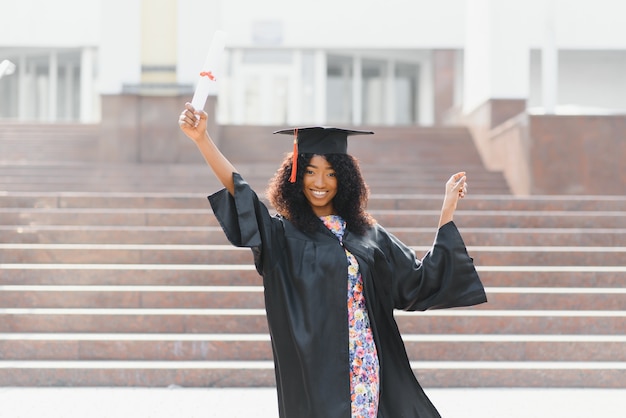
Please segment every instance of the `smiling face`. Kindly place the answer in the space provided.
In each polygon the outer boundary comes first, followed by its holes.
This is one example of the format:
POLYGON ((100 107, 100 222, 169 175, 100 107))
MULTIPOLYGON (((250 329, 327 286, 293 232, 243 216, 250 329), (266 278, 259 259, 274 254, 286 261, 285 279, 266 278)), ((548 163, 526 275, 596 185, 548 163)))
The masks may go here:
POLYGON ((314 155, 311 159, 305 170, 303 181, 303 193, 311 206, 314 213, 319 217, 334 214, 334 209, 332 201, 337 192, 337 179, 333 168, 324 156, 314 155))

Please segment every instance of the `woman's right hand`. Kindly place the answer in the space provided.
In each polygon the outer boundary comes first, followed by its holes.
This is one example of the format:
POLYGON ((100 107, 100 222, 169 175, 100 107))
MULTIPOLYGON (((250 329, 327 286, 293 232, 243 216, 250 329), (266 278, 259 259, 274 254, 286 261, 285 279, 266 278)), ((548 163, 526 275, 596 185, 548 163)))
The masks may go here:
POLYGON ((208 117, 207 113, 202 110, 195 110, 191 103, 187 102, 185 105, 185 109, 180 114, 178 123, 180 128, 185 135, 197 143, 205 137, 207 126, 207 121, 208 117))
POLYGON ((186 103, 185 108, 180 114, 178 123, 180 128, 186 136, 193 140, 207 163, 211 168, 216 176, 229 192, 232 195, 234 195, 234 186, 233 173, 238 172, 226 157, 222 154, 213 141, 207 131, 207 121, 208 117, 207 113, 202 110, 195 110, 191 103, 186 103))

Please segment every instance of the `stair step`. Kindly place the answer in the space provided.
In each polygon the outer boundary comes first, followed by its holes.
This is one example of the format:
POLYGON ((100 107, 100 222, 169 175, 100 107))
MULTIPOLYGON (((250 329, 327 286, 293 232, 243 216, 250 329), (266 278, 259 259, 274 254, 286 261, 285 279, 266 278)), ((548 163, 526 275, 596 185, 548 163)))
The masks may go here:
MULTIPOLYGON (((246 248, 239 248, 229 245, 170 245, 118 244, 0 244, 0 262, 9 264, 28 263, 125 264, 155 264, 159 263, 172 264, 243 264, 253 262, 252 252, 246 248)), ((541 246, 521 247, 505 246, 501 247, 489 246, 469 246, 468 251, 477 265, 524 265, 621 266, 626 258, 626 247, 559 247, 541 246)), ((430 250, 431 246, 411 246, 419 257, 430 250)))
MULTIPOLYGON (((190 387, 262 387, 275 386, 274 367, 272 361, 164 361, 160 362, 146 361, 0 361, 0 386, 127 386, 160 387, 175 385, 190 387)), ((620 388, 626 377, 626 363, 621 362, 437 362, 420 361, 410 363, 423 387, 561 387, 620 388)))
MULTIPOLYGON (((268 333, 264 309, 177 309, 89 308, 5 308, 0 310, 0 332, 67 332, 172 333, 268 333)), ((534 310, 504 310, 458 309, 447 311, 430 311, 417 313, 397 312, 395 317, 402 332, 412 334, 433 333, 486 334, 537 334, 618 335, 626 333, 626 311, 534 310)))
POLYGON ((621 333, 620 329, 626 329, 626 311, 596 311, 538 310, 534 311, 516 310, 457 310, 422 313, 396 312, 396 319, 402 332, 416 334, 434 332, 432 333, 489 334, 566 334, 589 335, 615 335, 621 333))
MULTIPOLYGON (((272 361, 272 352, 270 338, 268 334, 81 334, 56 333, 52 334, 14 334, 0 334, 0 360, 60 360, 65 361, 106 360, 157 361, 272 361)), ((592 336, 568 335, 562 336, 540 335, 408 335, 403 336, 409 358, 415 361, 470 361, 474 362, 489 361, 626 361, 626 336, 592 336)))
MULTIPOLYGON (((131 193, 135 191, 150 192, 188 192, 209 194, 222 189, 222 185, 210 178, 200 179, 182 179, 174 181, 168 180, 161 181, 153 178, 147 181, 138 179, 134 182, 130 182, 126 179, 120 179, 116 181, 107 180, 100 177, 86 178, 76 175, 75 177, 64 179, 56 179, 45 176, 26 180, 19 178, 4 176, 0 178, 0 190, 20 192, 36 192, 43 188, 50 191, 69 192, 88 192, 96 190, 103 192, 126 192, 131 193)), ((371 193, 403 193, 409 188, 414 189, 415 180, 403 182, 382 179, 374 182, 367 182, 371 193)), ((475 180, 472 184, 472 193, 484 195, 492 194, 501 195, 509 192, 508 186, 503 182, 495 182, 490 179, 480 183, 475 180)), ((419 192, 426 194, 442 194, 444 180, 438 180, 429 184, 420 185, 419 192)), ((267 187, 267 179, 246 179, 252 188, 262 193, 267 187)))
MULTIPOLYGON (((129 208, 140 209, 209 209, 207 197, 211 190, 207 191, 200 193, 159 192, 155 193, 139 192, 84 192, 0 191, 0 207, 11 208, 61 208, 68 209, 72 208, 117 209, 129 208)), ((508 195, 478 195, 471 193, 460 202, 461 210, 523 211, 626 211, 626 196, 544 196, 516 197, 508 195)), ((440 210, 443 197, 442 193, 430 194, 381 194, 371 193, 368 206, 371 209, 426 210, 440 210)))
POLYGON ((527 265, 523 266, 480 266, 476 267, 485 286, 517 286, 521 285, 533 287, 583 287, 587 288, 600 287, 623 287, 626 283, 626 266, 542 266, 527 265))
POLYGON ((65 284, 80 285, 142 285, 146 284, 167 285, 258 285, 262 280, 251 263, 240 265, 212 265, 206 264, 184 265, 154 264, 127 264, 123 265, 109 264, 47 264, 43 263, 31 264, 0 264, 3 271, 2 283, 9 285, 29 284, 46 285, 54 284, 61 285, 65 284))
MULTIPOLYGON (((0 264, 3 271, 2 283, 6 285, 185 285, 193 286, 210 285, 220 286, 227 285, 239 286, 244 285, 260 285, 261 279, 252 264, 228 265, 190 264, 186 265, 156 264, 72 264, 21 263, 17 264, 0 264)), ((500 287, 504 286, 555 287, 596 287, 617 288, 626 286, 626 266, 541 266, 533 265, 511 266, 485 266, 477 265, 477 269, 485 286, 500 287)))
MULTIPOLYGON (((49 225, 22 226, 16 225, 0 226, 0 242, 20 244, 60 244, 64 243, 81 244, 121 244, 190 245, 227 245, 228 241, 221 228, 216 226, 131 226, 67 225, 63 226, 49 225)), ((464 240, 467 245, 520 246, 613 246, 626 247, 626 228, 471 228, 461 227, 464 240)), ((424 246, 434 242, 435 227, 390 227, 386 229, 408 245, 424 246)))
MULTIPOLYGON (((264 308, 263 286, 66 286, 43 286, 21 285, 16 286, 2 285, 0 289, 0 306, 7 308, 171 308, 185 307, 187 309, 229 309, 264 308)), ((626 289, 614 288, 547 288, 509 287, 491 288, 486 288, 489 304, 481 305, 476 309, 501 310, 509 309, 516 310, 567 310, 626 310, 626 289)))
MULTIPOLYGON (((0 208, 0 224, 29 226, 40 225, 88 225, 113 226, 196 226, 200 227, 219 226, 209 207, 205 209, 143 209, 139 208, 119 209, 47 209, 0 208)), ((626 218, 623 211, 471 211, 460 209, 455 214, 455 222, 463 228, 626 228, 626 218)), ((387 228, 408 227, 430 227, 435 231, 440 210, 371 210, 371 215, 381 224, 387 228)))
MULTIPOLYGON (((172 164, 117 164, 97 162, 93 141, 47 141, 9 140, 0 138, 0 151, 4 159, 0 160, 0 189, 16 191, 112 191, 162 192, 167 191, 212 191, 221 187, 207 166, 198 158, 198 163, 172 164)), ((510 190, 501 172, 490 172, 485 169, 470 138, 464 140, 464 152, 450 157, 445 164, 441 163, 442 150, 451 145, 440 140, 436 145, 429 141, 410 141, 400 146, 404 152, 393 154, 387 158, 382 150, 390 146, 387 141, 374 141, 373 145, 362 149, 361 167, 365 178, 373 192, 398 193, 417 190, 422 193, 441 193, 444 183, 452 173, 461 170, 468 172, 474 193, 494 194, 498 193, 509 194, 510 190)), ((281 163, 276 156, 284 154, 285 150, 269 149, 265 142, 261 150, 258 145, 247 147, 237 146, 235 152, 226 152, 247 181, 258 190, 263 190, 281 163), (241 153, 247 149, 251 152, 249 157, 241 157, 241 153)))

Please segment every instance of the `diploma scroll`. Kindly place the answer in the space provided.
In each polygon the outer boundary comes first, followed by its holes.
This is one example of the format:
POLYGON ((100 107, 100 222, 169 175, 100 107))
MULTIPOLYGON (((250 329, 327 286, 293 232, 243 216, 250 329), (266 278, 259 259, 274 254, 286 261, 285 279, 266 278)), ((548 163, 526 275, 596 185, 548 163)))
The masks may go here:
POLYGON ((226 33, 222 31, 217 30, 211 42, 204 64, 200 73, 194 94, 191 102, 194 108, 198 110, 203 110, 209 94, 216 93, 216 84, 218 80, 220 61, 225 45, 226 33))

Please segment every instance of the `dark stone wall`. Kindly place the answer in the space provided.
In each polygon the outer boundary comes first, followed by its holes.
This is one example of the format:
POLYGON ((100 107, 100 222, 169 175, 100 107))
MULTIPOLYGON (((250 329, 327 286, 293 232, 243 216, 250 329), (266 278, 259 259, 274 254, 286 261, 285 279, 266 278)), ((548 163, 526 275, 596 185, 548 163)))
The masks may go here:
POLYGON ((433 51, 433 71, 434 93, 434 113, 435 125, 442 125, 446 124, 446 113, 455 106, 454 99, 455 88, 459 88, 455 84, 456 54, 456 50, 437 50, 433 51))
POLYGON ((624 195, 626 191, 626 167, 624 160, 626 153, 626 115, 529 115, 529 135, 532 141, 529 149, 531 158, 532 194, 591 194, 624 195))
MULTIPOLYGON (((201 158, 194 145, 180 130, 177 123, 179 115, 190 96, 158 96, 134 94, 122 94, 120 95, 102 95, 102 106, 101 136, 99 144, 99 155, 101 160, 115 162, 162 163, 200 162, 201 158)), ((215 98, 210 96, 204 109, 209 114, 208 129, 214 141, 219 142, 219 131, 215 121, 215 98)))
POLYGON ((514 194, 523 195, 565 195, 623 195, 626 191, 626 166, 622 163, 626 152, 626 115, 539 115, 527 114, 523 108, 525 102, 520 100, 489 100, 464 118, 464 123, 468 126, 485 165, 489 170, 502 172, 514 194))

